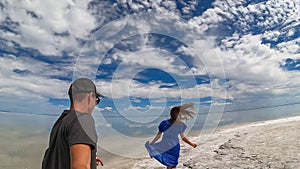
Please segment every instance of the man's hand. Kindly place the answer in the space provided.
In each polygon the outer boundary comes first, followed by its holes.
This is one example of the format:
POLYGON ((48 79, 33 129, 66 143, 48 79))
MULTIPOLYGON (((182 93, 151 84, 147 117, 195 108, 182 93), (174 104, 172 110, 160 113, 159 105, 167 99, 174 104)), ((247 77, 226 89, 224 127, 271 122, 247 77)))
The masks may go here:
POLYGON ((96 159, 96 164, 98 167, 100 162, 101 166, 105 166, 104 165, 100 157, 97 156, 96 159))

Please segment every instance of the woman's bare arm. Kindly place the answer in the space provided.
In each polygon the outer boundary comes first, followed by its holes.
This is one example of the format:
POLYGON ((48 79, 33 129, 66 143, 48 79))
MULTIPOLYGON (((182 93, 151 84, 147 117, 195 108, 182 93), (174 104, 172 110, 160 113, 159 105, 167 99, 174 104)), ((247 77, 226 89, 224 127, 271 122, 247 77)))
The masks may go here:
POLYGON ((162 134, 162 132, 158 131, 158 132, 155 137, 151 142, 150 144, 154 144, 157 140, 159 140, 162 134))
POLYGON ((187 138, 183 132, 181 134, 180 132, 181 139, 186 143, 195 148, 197 147, 197 144, 193 143, 187 138))

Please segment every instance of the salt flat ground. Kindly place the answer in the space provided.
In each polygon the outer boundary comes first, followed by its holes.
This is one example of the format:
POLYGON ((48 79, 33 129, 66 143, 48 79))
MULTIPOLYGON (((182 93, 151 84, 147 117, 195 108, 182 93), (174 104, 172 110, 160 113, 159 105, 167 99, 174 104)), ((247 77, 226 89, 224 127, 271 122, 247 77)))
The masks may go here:
MULTIPOLYGON (((185 168, 202 169, 236 169, 240 168, 245 169, 265 169, 269 168, 274 169, 300 169, 300 116, 296 116, 288 118, 247 124, 239 125, 233 125, 220 128, 208 136, 204 134, 189 136, 192 141, 196 142, 200 145, 194 149, 185 143, 181 142, 181 154, 177 168, 181 169, 185 168)), ((43 131, 39 131, 39 128, 30 128, 30 132, 27 126, 21 127, 9 126, 0 128, 0 169, 37 169, 41 167, 41 163, 48 141, 48 134, 43 131)), ((100 150, 100 154, 105 162, 105 166, 97 169, 161 169, 166 168, 155 160, 150 158, 145 151, 141 154, 140 158, 130 159, 122 158, 100 150)))
MULTIPOLYGON (((288 118, 254 123, 243 125, 226 127, 219 129, 211 135, 206 141, 201 143, 201 135, 192 137, 190 137, 192 141, 200 143, 198 147, 194 149, 187 144, 181 143, 181 156, 177 168, 210 169, 246 169, 264 169, 268 168, 275 169, 293 169, 300 168, 300 116, 288 118)), ((109 164, 109 168, 128 169, 146 169, 150 168, 157 169, 163 169, 164 167, 154 159, 147 157, 142 157, 138 159, 128 159, 116 164, 109 164)))

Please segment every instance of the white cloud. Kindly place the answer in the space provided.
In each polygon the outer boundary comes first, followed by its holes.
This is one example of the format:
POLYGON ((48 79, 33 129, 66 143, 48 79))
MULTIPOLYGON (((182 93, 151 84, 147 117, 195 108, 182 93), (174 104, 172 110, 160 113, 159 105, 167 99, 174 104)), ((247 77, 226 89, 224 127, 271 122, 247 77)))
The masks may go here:
POLYGON ((279 37, 281 34, 279 30, 272 30, 264 32, 263 37, 264 38, 267 40, 276 41, 277 41, 279 37))
MULTIPOLYGON (((135 3, 128 1, 135 10, 151 7, 162 13, 167 13, 167 15, 159 15, 147 20, 129 18, 111 25, 112 31, 107 32, 106 36, 117 36, 126 24, 136 28, 127 30, 127 34, 120 38, 127 38, 138 33, 157 32, 161 31, 166 33, 179 32, 190 32, 186 34, 182 33, 179 37, 190 42, 190 46, 178 48, 177 52, 192 56, 197 67, 188 68, 177 56, 161 49, 153 49, 153 45, 147 34, 137 41, 131 43, 127 41, 128 45, 136 45, 138 51, 116 51, 112 58, 104 59, 104 64, 111 64, 113 58, 122 60, 121 65, 115 73, 115 78, 113 82, 99 81, 97 85, 104 95, 119 98, 130 96, 161 99, 161 97, 182 97, 182 93, 186 98, 197 98, 198 93, 194 91, 200 91, 201 97, 211 96, 212 91, 216 97, 225 98, 222 88, 213 90, 210 85, 198 85, 180 90, 169 88, 158 88, 163 83, 141 84, 131 80, 137 73, 147 68, 157 68, 176 76, 180 76, 196 74, 203 75, 207 73, 215 78, 221 78, 224 72, 229 80, 228 84, 233 86, 226 98, 250 100, 263 95, 294 96, 289 88, 290 87, 297 91, 299 83, 296 79, 298 74, 284 71, 278 66, 286 58, 299 58, 299 38, 291 41, 278 44, 276 48, 271 49, 268 44, 262 44, 262 38, 275 41, 282 35, 292 36, 294 32, 293 27, 299 23, 299 4, 288 1, 273 0, 268 2, 252 3, 247 6, 243 6, 243 1, 215 1, 212 8, 204 12, 201 16, 197 16, 185 23, 181 21, 175 3, 171 1, 139 1, 135 3), (253 27, 251 23, 268 30, 259 35, 254 35, 245 33, 242 35, 237 32, 222 40, 221 49, 215 46, 198 34, 219 26, 225 20, 234 22, 238 29, 246 32, 253 27), (199 56, 193 56, 191 49, 195 50, 199 56), (278 25, 283 29, 270 29, 278 25), (168 19, 173 24, 165 24, 168 19)), ((58 55, 64 50, 71 53, 77 51, 80 47, 75 38, 85 39, 91 30, 96 27, 95 19, 87 9, 87 1, 41 1, 21 2, 11 1, 5 3, 6 9, 1 12, 0 20, 3 21, 6 16, 21 24, 14 29, 21 34, 2 31, 0 36, 5 39, 18 42, 24 47, 36 48, 44 54, 51 54, 58 55), (28 11, 33 12, 38 18, 32 17, 28 11), (61 36, 53 35, 56 33, 67 35, 61 36)), ((48 79, 49 73, 63 75, 49 64, 33 60, 27 61, 17 61, 9 57, 5 62, 10 62, 14 68, 31 71, 33 76, 21 77, 11 72, 14 70, 3 66, 1 76, 9 80, 1 85, 6 88, 9 83, 15 82, 13 89, 24 89, 31 91, 43 92, 50 86, 58 86, 52 91, 47 90, 42 97, 52 97, 61 98, 65 97, 64 90, 69 86, 65 83, 63 88, 60 80, 48 79), (28 63, 33 61, 37 63, 35 69, 28 63), (33 86, 32 81, 38 81, 33 86), (40 77, 36 73, 41 73, 40 77)), ((111 47, 121 39, 114 41, 105 40, 83 49, 82 52, 88 56, 80 59, 78 70, 83 70, 82 74, 92 73, 88 76, 95 77, 96 71, 101 59, 95 52, 111 47)), ((187 12, 193 10, 195 3, 183 9, 187 12)), ((217 35, 210 37, 214 42, 217 35)), ((68 69, 73 66, 69 64, 68 69)))
POLYGON ((112 111, 112 107, 108 106, 107 106, 103 108, 101 108, 95 107, 95 110, 102 111, 112 111))
MULTIPOLYGON (((262 38, 269 40, 277 40, 280 36, 293 35, 293 27, 299 23, 299 16, 293 14, 297 8, 298 4, 279 1, 273 2, 281 7, 279 7, 270 3, 264 4, 264 2, 256 4, 250 4, 247 9, 241 5, 242 1, 216 1, 213 8, 206 11, 201 16, 195 17, 189 21, 190 26, 194 28, 197 32, 202 33, 212 28, 217 27, 224 21, 234 21, 239 29, 246 31, 252 28, 251 24, 257 24, 263 28, 272 28, 286 20, 293 25, 284 25, 283 29, 274 29, 267 31, 262 34, 258 35, 247 34, 243 35, 236 33, 222 40, 222 45, 220 49, 212 47, 199 38, 193 38, 193 45, 189 46, 197 52, 202 61, 195 59, 199 66, 203 64, 207 69, 208 74, 212 74, 220 77, 224 71, 230 83, 236 80, 240 83, 230 85, 241 85, 245 87, 240 88, 237 86, 228 94, 234 99, 240 99, 250 103, 258 97, 266 98, 265 96, 279 97, 283 100, 287 97, 292 97, 295 95, 290 92, 288 82, 295 81, 295 77, 291 77, 289 72, 284 71, 279 65, 287 58, 295 59, 299 58, 299 50, 298 39, 278 44, 276 48, 271 49, 269 44, 262 44, 262 38), (264 15, 267 19, 260 21, 252 17, 256 14, 258 16, 264 15), (223 64, 224 69, 218 64, 219 63, 223 64), (270 9, 271 13, 265 13, 270 9), (277 89, 270 90, 274 87, 277 89)), ((180 48, 180 52, 185 51, 189 50, 180 48)), ((211 42, 214 42, 214 38, 219 38, 216 34, 211 42)))
POLYGON ((159 99, 161 103, 165 102, 167 98, 195 99, 204 97, 208 97, 213 95, 217 98, 222 98, 224 99, 230 97, 225 95, 223 90, 222 92, 222 88, 217 88, 216 85, 212 86, 210 84, 206 84, 196 85, 191 87, 185 88, 184 83, 197 83, 189 81, 185 82, 178 82, 181 88, 160 88, 160 86, 165 84, 162 82, 158 82, 145 84, 129 79, 121 78, 123 79, 115 79, 111 82, 107 82, 101 81, 97 82, 97 88, 105 95, 111 98, 116 99, 132 97, 141 98, 145 98, 154 99, 153 101, 159 99))
POLYGON ((299 3, 291 1, 285 1, 275 0, 263 2, 255 3, 251 3, 246 6, 244 1, 230 1, 218 0, 213 3, 213 8, 208 9, 200 16, 196 16, 190 21, 196 30, 200 33, 204 33, 208 30, 212 28, 220 26, 219 24, 225 21, 229 22, 233 22, 236 28, 242 31, 248 31, 253 28, 253 25, 257 26, 261 29, 266 30, 284 26, 280 31, 286 31, 284 27, 292 27, 299 22, 299 3))
MULTIPOLYGON (((7 32, 0 36, 10 41, 14 41, 18 43, 23 47, 28 47, 36 49, 46 55, 60 55, 62 51, 75 52, 72 50, 77 50, 79 44, 76 40, 76 38, 86 39, 91 30, 95 28, 95 21, 91 14, 87 10, 88 1, 74 1, 67 0, 63 1, 9 1, 5 3, 5 8, 2 12, 2 20, 7 17, 18 24, 14 29, 18 34, 18 36, 6 35, 11 33, 7 32), (67 34, 67 36, 60 36, 55 34, 67 34)), ((9 27, 12 25, 5 25, 9 27)))
MULTIPOLYGON (((86 8, 81 8, 78 4, 78 7, 71 8, 69 12, 68 13, 67 19, 68 21, 68 31, 72 33, 76 38, 83 38, 83 39, 88 36, 91 30, 95 28, 95 21, 94 19, 87 10, 86 8)), ((87 6, 87 4, 84 5, 87 6)))
MULTIPOLYGON (((286 8, 284 2, 282 10, 274 9, 276 7, 269 4, 260 3, 243 6, 243 2, 238 1, 226 2, 216 1, 213 8, 206 11, 201 16, 195 17, 187 23, 181 22, 177 22, 172 25, 172 29, 179 31, 195 30, 181 38, 190 40, 191 46, 178 48, 177 52, 189 55, 193 53, 192 48, 200 56, 194 56, 194 63, 201 69, 183 67, 181 68, 176 65, 176 58, 164 51, 160 50, 153 51, 149 50, 152 44, 147 37, 138 43, 130 44, 138 46, 138 52, 126 51, 117 51, 112 58, 122 60, 121 64, 118 68, 120 71, 115 72, 115 78, 124 78, 113 81, 113 92, 117 93, 114 97, 120 98, 132 95, 142 97, 149 97, 149 89, 152 90, 151 96, 159 98, 163 96, 174 97, 180 97, 181 93, 172 89, 161 89, 158 84, 142 85, 130 80, 141 70, 148 68, 157 68, 176 75, 184 75, 190 73, 207 74, 220 78, 226 72, 226 77, 234 82, 239 82, 233 84, 245 86, 230 92, 226 97, 232 99, 246 97, 250 98, 254 95, 246 95, 250 93, 259 95, 260 92, 272 94, 277 93, 267 88, 271 88, 273 83, 278 83, 284 85, 286 81, 290 81, 289 74, 280 68, 280 62, 283 62, 286 57, 297 58, 297 55, 288 54, 288 48, 285 52, 275 49, 271 49, 268 44, 262 44, 262 38, 272 40, 276 40, 282 34, 277 30, 267 31, 262 35, 258 35, 246 34, 242 35, 236 33, 223 39, 221 48, 215 47, 213 43, 216 37, 210 37, 211 41, 203 39, 195 33, 203 32, 217 26, 226 19, 233 21, 237 19, 238 26, 242 30, 247 30, 251 28, 251 23, 257 22, 262 26, 270 27, 285 18, 291 14, 291 10, 286 8), (268 18, 266 22, 255 19, 254 15, 264 15, 268 18), (274 11, 269 14, 265 12, 270 8, 274 11), (222 70, 222 63, 224 67, 222 70), (202 69, 204 67, 208 69, 202 69)), ((142 25, 140 32, 146 32, 157 31, 154 24, 164 23, 165 18, 155 17, 151 24, 146 22, 139 22, 139 20, 134 20, 136 25, 142 25)), ((194 88, 182 89, 182 92, 191 97, 188 98, 195 98, 197 87, 194 88)), ((178 20, 178 13, 171 13, 167 17, 178 20)), ((221 90, 213 92, 221 98, 225 98, 221 90)), ((210 88, 210 92, 204 93, 203 96, 210 96, 212 89, 208 86, 200 91, 210 88)), ((161 24, 161 31, 167 30, 169 25, 161 24)), ((109 89, 108 84, 104 84, 105 88, 109 89)), ((151 6, 148 2, 145 6, 151 6)), ((289 6, 293 8, 296 6, 289 6)))
MULTIPOLYGON (((188 65, 190 64, 189 61, 181 59, 178 55, 172 53, 166 50, 154 48, 150 45, 144 45, 144 48, 140 48, 140 50, 136 52, 128 51, 117 51, 112 57, 112 58, 121 60, 121 62, 118 66, 117 70, 113 73, 115 78, 120 77, 125 77, 132 78, 142 71, 149 68, 154 68, 159 69, 168 73, 172 76, 172 74, 180 76, 189 76, 206 74, 203 69, 203 65, 198 65, 199 67, 191 69, 188 65)), ((190 54, 195 55, 189 48, 181 47, 177 50, 177 54, 178 53, 190 54)), ((177 77, 172 77, 175 78, 177 77)))
MULTIPOLYGON (((159 124, 155 123, 151 123, 143 124, 144 123, 140 124, 136 124, 127 122, 126 121, 125 126, 128 126, 130 128, 138 128, 145 127, 150 128, 155 127, 159 124)), ((139 134, 141 134, 140 132, 139 134)))
POLYGON ((261 37, 264 35, 246 35, 232 41, 229 39, 223 41, 224 44, 233 47, 222 51, 222 61, 224 65, 226 77, 231 80, 227 83, 233 88, 229 90, 230 95, 236 100, 243 103, 252 103, 257 102, 257 105, 262 104, 265 99, 271 100, 274 99, 281 99, 282 101, 286 99, 286 97, 293 99, 295 95, 291 92, 291 88, 298 88, 299 82, 296 78, 296 76, 291 76, 291 74, 299 74, 296 72, 292 73, 284 70, 280 67, 280 63, 283 62, 287 58, 299 58, 299 54, 292 54, 286 50, 287 51, 279 51, 261 43, 261 37), (292 81, 293 85, 290 85, 292 81))
POLYGON ((300 56, 300 48, 299 44, 300 42, 300 38, 295 39, 290 41, 285 42, 281 42, 281 43, 277 45, 279 51, 281 51, 283 53, 289 53, 289 57, 292 58, 296 59, 298 58, 299 60, 300 56))
POLYGON ((7 57, 0 57, 0 79, 4 79, 0 83, 0 102, 4 104, 2 104, 1 108, 4 109, 17 112, 36 113, 60 113, 55 111, 61 111, 62 108, 51 104, 48 99, 50 98, 67 99, 67 91, 70 84, 68 82, 56 79, 50 78, 52 76, 58 76, 65 77, 68 73, 68 69, 57 70, 54 66, 31 58, 21 57, 17 57, 10 55, 5 56, 7 57))

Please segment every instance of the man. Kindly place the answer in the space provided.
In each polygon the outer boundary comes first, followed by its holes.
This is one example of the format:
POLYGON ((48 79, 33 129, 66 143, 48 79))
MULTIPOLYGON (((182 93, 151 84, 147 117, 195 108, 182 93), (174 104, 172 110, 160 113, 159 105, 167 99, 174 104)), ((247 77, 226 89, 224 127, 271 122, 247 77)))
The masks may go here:
POLYGON ((94 120, 91 115, 95 107, 100 101, 100 97, 104 97, 98 92, 97 92, 95 84, 90 80, 86 78, 81 78, 74 81, 71 85, 68 92, 71 104, 70 106, 70 110, 65 110, 61 115, 54 125, 50 134, 49 145, 48 149, 46 150, 42 164, 42 169, 96 169, 99 163, 103 166, 103 164, 100 158, 96 157, 97 147, 97 133, 96 133, 94 120))

